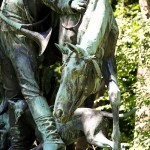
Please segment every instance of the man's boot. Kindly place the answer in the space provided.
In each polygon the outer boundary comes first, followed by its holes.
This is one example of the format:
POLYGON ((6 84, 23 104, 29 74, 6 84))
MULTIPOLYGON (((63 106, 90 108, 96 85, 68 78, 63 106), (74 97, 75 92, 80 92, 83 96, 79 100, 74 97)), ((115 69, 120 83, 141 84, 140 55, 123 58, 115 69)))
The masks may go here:
MULTIPOLYGON (((19 99, 15 101, 14 99, 11 100, 9 100, 9 119, 10 127, 9 132, 10 136, 11 146, 9 149, 10 150, 30 150, 31 147, 35 139, 34 129, 30 128, 30 127, 27 120, 26 122, 25 111, 18 107, 22 105, 18 105, 19 101, 20 101, 19 99), (22 110, 22 113, 18 113, 21 112, 22 110)), ((21 100, 22 102, 25 100, 21 100)))
POLYGON ((10 150, 12 149, 13 150, 30 150, 31 147, 35 138, 33 130, 32 131, 32 135, 31 132, 30 128, 27 128, 26 124, 21 123, 17 123, 19 124, 16 124, 10 128, 11 145, 11 146, 10 150))
POLYGON ((65 149, 65 145, 64 143, 60 137, 57 131, 54 119, 53 118, 52 114, 48 105, 44 97, 39 96, 37 97, 32 98, 34 99, 27 100, 28 105, 32 115, 34 119, 38 129, 40 132, 42 136, 43 140, 43 150, 63 150, 65 149))

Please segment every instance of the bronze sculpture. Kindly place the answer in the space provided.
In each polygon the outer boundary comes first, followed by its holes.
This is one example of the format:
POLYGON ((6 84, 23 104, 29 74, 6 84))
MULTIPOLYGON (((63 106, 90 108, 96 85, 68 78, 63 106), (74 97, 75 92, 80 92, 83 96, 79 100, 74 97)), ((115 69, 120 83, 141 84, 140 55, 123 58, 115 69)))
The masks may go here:
MULTIPOLYGON (((1 60, 3 81, 4 95, 6 100, 10 99, 16 102, 20 99, 25 99, 27 102, 32 115, 37 125, 38 129, 41 133, 44 141, 43 148, 45 150, 51 150, 64 149, 65 146, 58 133, 52 116, 52 112, 50 111, 47 103, 45 98, 43 97, 38 84, 38 72, 37 74, 38 66, 38 52, 39 48, 35 44, 34 40, 39 44, 36 40, 36 36, 46 37, 46 41, 44 41, 44 49, 41 45, 41 54, 44 50, 50 37, 51 32, 57 23, 59 16, 54 12, 68 14, 72 14, 76 13, 85 9, 86 5, 86 0, 63 0, 59 1, 55 0, 54 1, 46 0, 31 1, 23 0, 3 0, 0 13, 1 23, 0 40, 1 60), (49 25, 43 24, 45 20, 50 20, 49 25), (31 34, 35 32, 35 36, 31 34), (41 32, 44 34, 37 34, 41 32)), ((22 143, 20 138, 15 138, 15 136, 19 136, 21 132, 26 132, 29 130, 22 127, 22 123, 16 123, 10 120, 11 132, 11 142, 13 149, 18 150, 24 149, 27 150, 30 146, 31 143, 22 143)), ((31 133, 29 132, 28 134, 24 134, 24 138, 28 138, 31 133)), ((14 114, 10 111, 9 116, 14 114)), ((13 119, 13 116, 9 117, 13 119)))
MULTIPOLYGON (((112 107, 114 120, 113 123, 113 149, 116 150, 120 149, 119 115, 120 96, 120 92, 118 87, 116 67, 114 54, 118 33, 118 29, 108 0, 90 0, 86 12, 81 14, 76 12, 85 10, 87 5, 86 0, 67 0, 55 1, 43 0, 34 2, 32 1, 23 0, 17 1, 3 0, 0 14, 1 22, 0 40, 2 60, 2 70, 4 82, 5 98, 16 102, 21 99, 25 99, 29 106, 32 115, 39 129, 43 135, 44 143, 44 149, 56 149, 65 147, 60 137, 57 132, 51 112, 49 111, 47 103, 40 90, 38 83, 37 69, 38 67, 38 53, 42 55, 49 41, 52 32, 59 20, 59 14, 61 14, 60 19, 61 28, 59 39, 59 43, 62 46, 56 45, 62 51, 64 60, 65 62, 63 68, 64 75, 57 96, 54 111, 55 116, 63 122, 66 122, 72 115, 75 110, 90 94, 98 91, 102 74, 109 91, 109 96, 112 107), (45 125, 47 121, 53 124, 46 126, 45 125), (35 42, 39 45, 38 49, 35 42), (68 108, 70 109, 68 113, 68 108)), ((22 130, 22 124, 18 124, 12 121, 11 123, 12 139, 12 145, 16 149, 20 149, 20 141, 13 141, 13 137, 17 136, 17 131, 15 135, 15 130, 19 130, 26 133, 26 129, 22 130)), ((31 144, 25 144, 21 149, 27 149, 31 144)), ((29 133, 29 135, 25 134, 26 138, 32 133, 29 133)), ((11 110, 9 114, 13 114, 11 110)))
MULTIPOLYGON (((94 109, 86 108, 78 108, 74 113, 70 121, 65 124, 62 124, 56 121, 57 129, 59 134, 65 143, 65 145, 68 145, 74 142, 80 137, 85 136, 89 144, 95 145, 95 146, 104 148, 107 147, 112 147, 113 145, 112 141, 108 140, 105 136, 106 131, 107 133, 108 127, 106 117, 108 118, 108 117, 112 119, 113 115, 110 113, 94 109)), ((22 120, 24 120, 24 125, 27 125, 33 132, 32 131, 32 136, 29 137, 27 141, 31 141, 35 140, 40 143, 38 145, 33 147, 32 150, 42 150, 43 146, 43 142, 38 130, 37 129, 36 125, 33 121, 33 119, 29 110, 27 103, 23 100, 16 101, 18 102, 9 101, 11 108, 17 116, 19 112, 22 115, 18 118, 22 120)), ((10 146, 12 145, 9 143, 9 131, 10 133, 9 119, 7 111, 0 116, 0 144, 0 148, 1 150, 5 150, 10 149, 8 150, 14 149, 10 146)), ((124 114, 119 114, 119 118, 127 117, 132 114, 137 110, 133 108, 133 110, 124 114)), ((23 136, 21 137, 24 143, 26 140, 24 135, 29 133, 27 132, 21 135, 23 136)), ((53 107, 48 108, 53 110, 53 107)))
MULTIPOLYGON (((54 108, 54 115, 62 122, 67 122, 72 115, 75 110, 82 104, 89 95, 98 92, 100 87, 101 77, 103 77, 108 88, 108 91, 113 114, 113 131, 112 135, 113 143, 113 150, 120 150, 120 140, 119 119, 120 91, 118 87, 116 64, 114 54, 115 52, 115 48, 118 36, 118 28, 114 17, 113 12, 108 0, 90 0, 87 7, 86 11, 81 18, 78 16, 79 21, 74 20, 72 27, 63 26, 68 32, 66 40, 56 45, 63 55, 64 59, 64 63, 62 67, 62 78, 60 86, 57 95, 54 108), (73 36, 72 31, 74 34, 74 38, 73 44, 70 44, 70 40, 73 36), (71 33, 69 35, 69 29, 71 33)), ((71 14, 69 18, 73 18, 71 14)))

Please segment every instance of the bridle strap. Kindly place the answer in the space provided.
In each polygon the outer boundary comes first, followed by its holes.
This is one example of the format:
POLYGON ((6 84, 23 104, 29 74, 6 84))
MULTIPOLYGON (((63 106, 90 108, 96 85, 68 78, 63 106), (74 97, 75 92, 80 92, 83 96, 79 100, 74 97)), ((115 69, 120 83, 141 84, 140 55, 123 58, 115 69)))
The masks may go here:
MULTIPOLYGON (((95 73, 96 71, 96 76, 97 76, 95 80, 95 84, 93 89, 94 90, 89 93, 93 94, 96 93, 98 89, 96 88, 99 87, 100 82, 98 81, 101 80, 101 71, 99 66, 96 60, 95 59, 95 55, 94 57, 92 56, 91 55, 91 59, 90 59, 94 67, 95 73)), ((87 78, 86 80, 88 80, 87 78)), ((86 86, 85 87, 86 89, 86 86)))
POLYGON ((94 59, 92 59, 92 62, 94 66, 94 68, 96 72, 98 77, 101 78, 101 71, 99 66, 96 60, 94 59))
MULTIPOLYGON (((100 67, 96 59, 95 55, 91 55, 93 56, 89 56, 88 58, 84 58, 83 56, 83 58, 86 64, 87 64, 89 63, 87 62, 92 62, 93 66, 94 66, 94 70, 96 74, 97 78, 96 77, 95 85, 93 86, 95 86, 93 91, 91 91, 91 94, 96 92, 97 91, 97 87, 98 87, 100 83, 99 84, 98 80, 101 80, 101 75, 102 75, 100 67)), ((64 64, 63 63, 63 67, 68 63, 71 58, 75 58, 76 57, 71 57, 72 53, 71 53, 64 64)), ((86 83, 88 79, 86 78, 84 82, 86 83)), ((85 83, 85 87, 86 89, 86 85, 85 83)), ((89 65, 85 66, 87 67, 89 65)))
MULTIPOLYGON (((71 26, 67 25, 66 25, 62 23, 61 24, 64 28, 68 30, 72 30, 80 24, 82 17, 81 13, 80 16, 76 24, 71 26)), ((61 22, 63 22, 62 19, 63 18, 60 18, 61 22)))

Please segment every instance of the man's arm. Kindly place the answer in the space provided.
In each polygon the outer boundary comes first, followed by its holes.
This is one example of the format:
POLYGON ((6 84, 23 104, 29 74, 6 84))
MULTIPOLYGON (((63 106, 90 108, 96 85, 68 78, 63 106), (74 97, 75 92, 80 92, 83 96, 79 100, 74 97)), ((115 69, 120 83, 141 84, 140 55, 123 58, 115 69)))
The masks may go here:
POLYGON ((105 42, 104 39, 106 37, 106 33, 108 34, 110 30, 109 27, 111 26, 110 23, 110 19, 112 14, 111 9, 109 2, 109 0, 90 0, 87 9, 84 16, 82 20, 83 20, 79 28, 78 35, 80 42, 79 46, 85 50, 90 52, 90 54, 95 54, 98 48, 98 47, 102 47, 104 43, 102 42, 105 42), (87 22, 87 18, 91 18, 89 20, 89 22, 87 22), (84 34, 82 34, 82 31, 84 31, 84 34), (89 9, 89 11, 91 12, 87 13, 89 9), (80 34, 81 31, 81 36, 80 34), (81 39, 83 40, 80 40, 81 39))
POLYGON ((43 3, 54 11, 60 14, 75 14, 73 13, 84 11, 87 5, 87 0, 42 0, 43 3))

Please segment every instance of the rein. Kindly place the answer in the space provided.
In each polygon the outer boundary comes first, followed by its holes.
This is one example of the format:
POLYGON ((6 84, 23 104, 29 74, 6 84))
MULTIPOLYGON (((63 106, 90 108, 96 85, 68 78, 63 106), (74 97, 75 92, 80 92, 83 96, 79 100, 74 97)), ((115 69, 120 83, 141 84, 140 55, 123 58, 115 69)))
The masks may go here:
MULTIPOLYGON (((72 30, 80 24, 82 19, 82 15, 81 14, 76 24, 71 26, 67 25, 66 25, 62 23, 61 24, 64 28, 68 30, 72 30)), ((60 18, 61 22, 63 22, 62 19, 61 17, 61 20, 60 18)))

